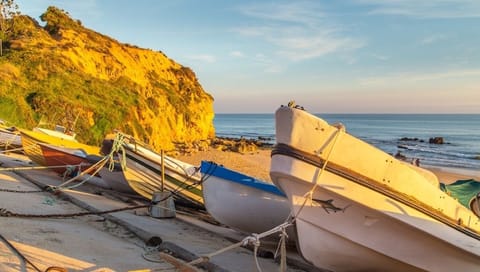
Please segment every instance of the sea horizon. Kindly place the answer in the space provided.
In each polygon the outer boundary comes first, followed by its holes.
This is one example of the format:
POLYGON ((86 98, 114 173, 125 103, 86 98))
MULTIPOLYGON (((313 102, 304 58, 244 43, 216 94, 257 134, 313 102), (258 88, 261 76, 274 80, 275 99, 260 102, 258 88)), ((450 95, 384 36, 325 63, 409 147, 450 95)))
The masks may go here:
MULTIPOLYGON (((348 133, 392 155, 399 153, 405 156, 407 160, 419 159, 423 166, 480 171, 480 114, 463 113, 453 114, 441 113, 437 114, 427 113, 337 113, 319 114, 315 114, 329 123, 341 123, 345 126, 348 133), (444 140, 444 144, 430 144, 429 140, 436 137, 440 137, 444 140)), ((266 139, 270 144, 275 144, 275 126, 274 113, 216 113, 214 123, 217 137, 245 138, 254 139, 266 139)))

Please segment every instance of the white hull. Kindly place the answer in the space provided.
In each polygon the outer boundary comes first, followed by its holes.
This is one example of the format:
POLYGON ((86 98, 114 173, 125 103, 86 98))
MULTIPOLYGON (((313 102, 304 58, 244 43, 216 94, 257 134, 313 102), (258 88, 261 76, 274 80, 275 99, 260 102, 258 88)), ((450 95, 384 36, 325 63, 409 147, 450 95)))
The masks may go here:
POLYGON ((123 171, 122 171, 118 169, 111 171, 109 170, 107 166, 104 166, 99 172, 99 174, 109 189, 120 192, 125 193, 131 193, 136 194, 136 193, 128 183, 124 176, 123 171))
MULTIPOLYGON (((261 233, 271 229, 285 222, 290 213, 290 205, 286 197, 253 187, 238 183, 212 174, 213 175, 206 174, 204 179, 203 186, 203 197, 206 210, 218 221, 225 225, 238 230, 249 233, 261 233)), ((288 235, 292 238, 293 235, 288 235)))
POLYGON ((320 172, 321 166, 306 162, 299 157, 278 153, 272 153, 271 175, 273 182, 286 193, 295 214, 299 248, 303 257, 318 267, 338 271, 422 271, 480 271, 480 240, 478 240, 479 219, 467 209, 435 187, 435 181, 428 174, 397 162, 391 156, 355 139, 347 134, 341 133, 336 140, 335 128, 326 126, 322 120, 300 110, 288 108, 280 108, 277 112, 277 142, 300 149, 311 154, 325 146, 316 158, 320 161, 328 161, 324 172, 320 172), (313 189, 314 182, 318 185, 313 192, 312 201, 309 197, 305 198, 306 193, 313 189), (452 223, 451 218, 460 218, 461 224, 452 223))

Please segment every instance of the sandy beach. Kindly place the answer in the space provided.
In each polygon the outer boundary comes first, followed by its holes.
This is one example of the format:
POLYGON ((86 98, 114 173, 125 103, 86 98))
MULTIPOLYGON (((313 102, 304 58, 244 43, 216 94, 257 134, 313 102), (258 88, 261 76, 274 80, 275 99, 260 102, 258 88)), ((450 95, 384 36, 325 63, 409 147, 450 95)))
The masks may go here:
MULTIPOLYGON (((194 165, 200 165, 202 160, 212 161, 261 180, 272 182, 269 175, 269 171, 271 160, 271 149, 260 149, 256 151, 242 154, 242 153, 227 151, 221 151, 214 149, 210 149, 206 151, 199 151, 195 153, 177 156, 178 159, 194 165)), ((437 177, 440 182, 448 184, 460 180, 471 179, 480 180, 480 170, 476 171, 456 168, 451 168, 429 167, 425 166, 424 168, 433 172, 437 177)))

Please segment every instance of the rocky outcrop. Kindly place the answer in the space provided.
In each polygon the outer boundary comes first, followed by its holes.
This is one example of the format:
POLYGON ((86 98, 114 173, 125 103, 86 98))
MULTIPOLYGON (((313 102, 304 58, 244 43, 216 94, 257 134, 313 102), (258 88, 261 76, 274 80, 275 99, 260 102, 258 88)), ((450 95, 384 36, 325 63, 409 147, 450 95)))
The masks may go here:
POLYGON ((433 138, 429 138, 429 143, 432 144, 443 144, 445 143, 443 137, 431 137, 433 138))
POLYGON ((17 25, 15 38, 9 41, 4 57, 0 59, 0 79, 3 83, 0 87, 0 117, 8 120, 18 126, 31 127, 37 125, 41 118, 53 124, 61 124, 67 127, 74 127, 80 140, 92 144, 99 144, 105 134, 117 129, 133 136, 157 149, 172 150, 176 143, 189 143, 202 140, 212 139, 215 135, 213 124, 213 97, 203 90, 194 72, 189 68, 177 63, 161 52, 121 43, 112 38, 83 27, 80 21, 74 20, 65 12, 51 6, 40 18, 46 23, 43 28, 32 18, 25 16, 16 17, 17 25), (9 108, 1 107, 8 104, 15 105, 9 108))
POLYGON ((215 137, 214 139, 203 141, 197 141, 190 143, 186 144, 184 143, 180 144, 176 143, 176 153, 168 153, 175 156, 180 155, 190 154, 203 151, 208 151, 209 149, 213 149, 221 151, 226 151, 239 153, 244 154, 253 153, 260 149, 270 149, 273 145, 267 142, 270 139, 263 138, 253 139, 239 138, 219 137, 215 137))

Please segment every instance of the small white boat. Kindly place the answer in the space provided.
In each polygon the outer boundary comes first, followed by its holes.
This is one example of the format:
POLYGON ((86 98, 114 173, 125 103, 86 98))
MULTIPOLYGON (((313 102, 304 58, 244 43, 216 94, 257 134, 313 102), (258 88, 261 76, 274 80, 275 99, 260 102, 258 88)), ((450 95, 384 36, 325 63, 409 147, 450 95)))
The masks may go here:
POLYGON ((275 185, 251 177, 224 167, 213 162, 206 161, 202 161, 200 169, 203 179, 202 183, 204 204, 206 209, 217 221, 234 229, 249 233, 262 233, 275 227, 285 222, 290 213, 290 208, 288 200, 283 192, 278 189, 275 185))
POLYGON ((335 271, 480 271, 480 219, 476 214, 440 189, 438 180, 432 173, 401 161, 345 132, 344 126, 338 125, 334 126, 294 105, 276 110, 276 145, 273 150, 270 173, 272 180, 288 197, 295 220, 299 250, 304 258, 318 267, 335 271))
POLYGON ((59 138, 77 142, 76 138, 75 140, 76 134, 72 131, 67 131, 67 130, 64 126, 56 125, 54 130, 40 127, 36 127, 32 129, 33 131, 38 132, 59 138))

